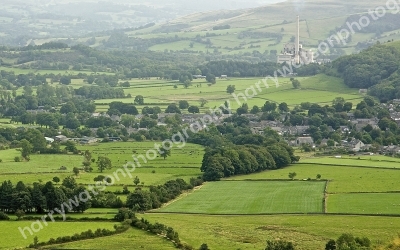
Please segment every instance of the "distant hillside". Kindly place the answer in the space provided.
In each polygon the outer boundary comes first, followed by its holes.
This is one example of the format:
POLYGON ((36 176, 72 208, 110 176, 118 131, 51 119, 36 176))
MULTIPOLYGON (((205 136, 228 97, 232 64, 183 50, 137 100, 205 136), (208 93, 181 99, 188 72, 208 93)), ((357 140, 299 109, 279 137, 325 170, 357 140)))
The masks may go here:
POLYGON ((400 41, 395 42, 390 42, 383 44, 378 44, 371 47, 356 55, 344 56, 333 62, 333 67, 344 80, 345 84, 351 87, 363 89, 369 88, 369 93, 377 97, 384 102, 397 98, 400 98, 400 41))
MULTIPOLYGON (((223 54, 237 54, 250 55, 256 52, 265 54, 264 59, 275 60, 275 55, 281 51, 283 44, 292 41, 296 32, 295 20, 297 15, 301 17, 300 30, 301 42, 305 48, 316 48, 320 41, 326 40, 332 33, 337 32, 339 27, 345 26, 346 21, 357 20, 371 8, 382 5, 382 1, 370 0, 356 2, 350 1, 308 0, 306 1, 288 1, 256 8, 236 10, 222 10, 207 12, 201 12, 182 17, 165 23, 138 30, 125 31, 123 39, 115 39, 116 33, 106 33, 100 38, 96 38, 96 43, 92 46, 97 46, 101 48, 112 48, 125 47, 145 49, 156 51, 177 51, 186 53, 223 54)), ((400 39, 400 15, 387 14, 384 18, 374 22, 366 29, 352 35, 346 46, 336 46, 330 52, 330 57, 335 58, 342 55, 354 53, 371 45, 378 41, 382 42, 391 39, 400 39)))
MULTIPOLYGON (((224 57, 257 62, 270 61, 276 62, 276 55, 281 52, 284 44, 293 40, 296 33, 296 16, 300 15, 300 38, 304 48, 316 50, 321 41, 326 41, 329 36, 344 27, 347 21, 359 20, 360 15, 366 15, 368 9, 382 5, 382 1, 374 0, 359 1, 307 0, 287 1, 255 8, 228 10, 220 10, 222 1, 215 5, 214 11, 202 12, 203 8, 197 8, 199 12, 185 16, 185 11, 179 12, 179 8, 170 7, 174 10, 167 15, 160 12, 156 18, 159 22, 150 22, 153 11, 139 6, 126 8, 122 5, 109 5, 102 1, 100 5, 90 0, 80 3, 81 11, 76 0, 71 0, 69 4, 65 5, 68 15, 62 15, 62 9, 58 6, 51 6, 45 7, 54 9, 52 15, 44 14, 36 15, 36 21, 26 27, 24 25, 29 23, 30 16, 26 17, 14 13, 12 17, 6 17, 12 9, 4 8, 0 13, 0 42, 16 45, 38 45, 52 41, 60 41, 71 46, 82 44, 104 50, 113 49, 165 52, 172 53, 183 53, 207 58, 224 57), (83 9, 89 9, 91 5, 95 6, 91 10, 92 15, 88 19, 78 18, 83 9), (167 21, 171 13, 182 17, 167 21), (147 18, 141 18, 144 10, 147 18), (113 27, 112 23, 120 23, 113 27), (109 7, 108 12, 103 10, 109 7)), ((374 44, 378 41, 400 40, 400 15, 386 14, 385 17, 373 22, 367 27, 349 38, 346 45, 336 44, 325 57, 332 59, 357 52, 374 44)), ((186 3, 183 8, 195 8, 196 4, 190 5, 192 1, 186 3)), ((177 6, 182 0, 174 0, 170 6, 177 6)), ((248 6, 254 6, 256 1, 251 1, 248 6)), ((211 0, 203 3, 210 7, 211 0)), ((246 1, 238 1, 241 7, 246 1)), ((231 4, 226 4, 226 8, 232 8, 231 4)), ((147 5, 155 0, 148 0, 147 5)))

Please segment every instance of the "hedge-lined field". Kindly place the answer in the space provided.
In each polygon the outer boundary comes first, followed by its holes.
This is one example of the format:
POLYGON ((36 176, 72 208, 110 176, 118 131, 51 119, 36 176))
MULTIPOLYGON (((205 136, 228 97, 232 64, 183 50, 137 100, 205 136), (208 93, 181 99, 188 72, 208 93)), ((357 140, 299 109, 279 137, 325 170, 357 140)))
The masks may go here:
MULTIPOLYGON (((80 233, 86 231, 90 229, 94 231, 99 228, 113 230, 113 226, 118 223, 108 222, 95 223, 91 222, 52 222, 48 219, 48 226, 45 226, 42 222, 42 229, 33 235, 30 235, 29 232, 26 232, 27 239, 24 239, 18 228, 30 227, 33 221, 1 221, 0 225, 2 233, 2 238, 0 246, 0 249, 18 248, 22 248, 26 247, 33 242, 33 238, 37 235, 39 242, 44 242, 50 240, 50 238, 56 238, 62 236, 71 236, 76 233, 80 233)), ((40 227, 36 224, 35 228, 37 229, 40 227)))
POLYGON ((177 228, 181 239, 194 246, 200 246, 203 242, 207 243, 210 249, 226 250, 239 249, 265 249, 265 244, 266 240, 280 239, 294 242, 296 250, 314 250, 325 249, 325 244, 329 239, 338 237, 344 232, 369 238, 374 245, 387 243, 395 237, 400 230, 400 217, 394 217, 348 216, 318 215, 255 215, 239 216, 180 214, 166 214, 148 213, 143 216, 152 222, 164 223, 174 228, 177 228))
MULTIPOLYGON (((0 164, 0 182, 10 180, 15 184, 19 181, 29 184, 40 181, 44 183, 50 181, 57 175, 61 180, 73 174, 72 170, 75 167, 82 168, 83 156, 70 154, 58 155, 32 154, 30 162, 15 162, 13 158, 21 153, 15 149, 0 150, 0 157, 3 161, 0 164), (67 166, 67 171, 58 170, 62 166, 67 166)), ((139 159, 141 166, 136 168, 134 172, 131 173, 133 177, 138 176, 146 186, 162 184, 169 180, 178 178, 182 178, 187 181, 193 177, 201 176, 200 167, 204 150, 202 146, 187 143, 184 148, 173 147, 171 151, 171 155, 165 159, 159 156, 155 159, 144 163, 140 157, 139 159)), ((80 151, 88 150, 92 152, 92 158, 96 160, 98 156, 108 156, 112 162, 113 168, 105 170, 101 174, 97 168, 96 163, 92 163, 93 172, 87 173, 82 171, 76 178, 77 183, 82 184, 94 184, 93 179, 100 174, 105 175, 112 175, 117 169, 122 168, 126 162, 134 162, 132 155, 144 155, 150 149, 154 149, 154 143, 162 144, 160 142, 111 142, 107 143, 100 143, 92 145, 76 146, 80 151)), ((117 186, 128 185, 133 185, 133 179, 120 173, 118 173, 120 180, 115 183, 117 186)), ((108 188, 114 190, 112 186, 108 188)))
POLYGON ((197 190, 183 198, 178 200, 163 208, 156 211, 158 212, 206 213, 209 214, 247 214, 270 213, 321 213, 323 210, 322 201, 325 182, 272 181, 223 181, 207 183, 197 190))
POLYGON ((400 193, 360 193, 358 194, 352 193, 348 194, 332 194, 328 196, 328 202, 327 211, 330 213, 345 213, 368 214, 400 214, 400 193))
POLYGON ((162 249, 169 250, 176 249, 172 243, 168 241, 161 237, 150 234, 137 229, 132 228, 127 231, 123 233, 111 236, 104 237, 75 242, 68 243, 52 246, 46 247, 43 249, 118 249, 123 250, 136 249, 157 250, 162 249))
MULTIPOLYGON (((396 169, 365 168, 359 167, 332 166, 328 165, 320 165, 316 163, 314 164, 295 164, 286 168, 277 170, 267 171, 250 175, 232 177, 231 179, 237 180, 256 179, 288 179, 289 172, 296 172, 297 174, 296 179, 306 179, 308 178, 315 179, 317 174, 321 175, 323 179, 329 180, 328 188, 327 189, 328 193, 368 192, 377 192, 400 191, 400 187, 398 184, 398 180, 400 177, 400 171, 396 169)), ((330 163, 334 164, 333 159, 330 163)))

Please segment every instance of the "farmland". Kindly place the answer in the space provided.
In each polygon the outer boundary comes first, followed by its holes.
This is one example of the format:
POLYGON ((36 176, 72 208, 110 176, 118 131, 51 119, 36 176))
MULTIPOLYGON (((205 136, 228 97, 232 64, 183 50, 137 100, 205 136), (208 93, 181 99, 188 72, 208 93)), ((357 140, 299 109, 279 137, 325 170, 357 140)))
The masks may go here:
POLYGON ((297 174, 296 178, 301 180, 310 178, 315 179, 317 174, 321 175, 323 179, 329 180, 328 189, 327 189, 329 193, 363 192, 376 192, 399 191, 399 187, 395 185, 396 181, 395 180, 400 177, 400 171, 393 169, 368 168, 345 166, 330 166, 314 164, 297 164, 281 170, 271 171, 267 171, 255 174, 243 176, 237 176, 230 178, 234 180, 246 180, 250 179, 254 180, 267 179, 288 179, 288 172, 296 172, 297 174))
POLYGON ((279 3, 266 6, 255 0, 190 2, 181 0, 162 2, 70 0, 57 1, 31 0, 21 1, 5 0, 0 16, 0 226, 2 234, 0 249, 26 249, 30 245, 37 249, 145 249, 225 250, 268 249, 269 242, 293 245, 296 250, 323 250, 328 242, 337 241, 331 249, 343 250, 337 237, 347 234, 348 246, 367 244, 365 250, 394 250, 400 248, 400 125, 399 53, 400 43, 392 40, 400 38, 400 18, 390 6, 379 20, 370 19, 367 10, 383 4, 376 0, 352 1, 311 0, 301 1, 267 0, 279 3), (310 65, 277 64, 277 55, 292 51, 288 47, 295 46, 293 60, 300 54, 300 50, 319 51, 310 65), (344 36, 351 21, 357 27, 362 15, 372 21, 363 29, 344 36), (212 125, 205 121, 211 113, 221 115, 212 125), (399 241, 396 246, 388 246, 392 240, 399 241), (25 240, 20 232, 23 227, 27 236, 25 240), (325 43, 327 53, 320 52, 325 43), (296 27, 299 16, 299 35, 296 27))
POLYGON ((168 243, 161 237, 152 235, 137 229, 129 229, 128 231, 121 234, 94 239, 62 244, 49 247, 43 249, 95 249, 100 246, 104 249, 119 249, 123 250, 127 249, 132 249, 133 246, 138 249, 155 250, 164 249, 169 250, 176 249, 172 243, 168 243))
POLYGON ((161 223, 166 223, 175 228, 179 228, 181 238, 195 246, 199 246, 205 242, 211 247, 219 249, 263 249, 266 240, 281 239, 295 242, 296 248, 302 250, 319 249, 323 249, 328 239, 337 237, 344 232, 352 233, 354 235, 360 235, 369 237, 374 244, 390 241, 400 229, 400 218, 396 217, 345 216, 315 215, 259 215, 235 216, 213 215, 157 214, 151 213, 144 216, 147 219, 161 223))
POLYGON ((272 213, 293 213, 322 212, 322 201, 325 182, 311 182, 307 183, 297 182, 276 182, 254 181, 220 181, 222 182, 209 183, 205 184, 201 189, 197 190, 185 197, 161 209, 156 212, 171 212, 194 213, 217 214, 249 214, 272 213))
MULTIPOLYGON (((51 181, 55 175, 62 179, 72 174, 72 167, 81 167, 83 159, 82 156, 72 155, 40 155, 42 154, 32 155, 32 159, 28 162, 14 162, 14 157, 20 155, 16 149, 0 150, 0 159, 3 159, 0 170, 0 181, 10 180, 16 183, 20 180, 29 183, 40 181, 44 182, 51 181), (58 170, 62 166, 66 166, 68 170, 58 170)), ((135 170, 135 174, 147 185, 154 185, 161 184, 170 179, 181 178, 187 180, 200 174, 199 167, 202 158, 203 148, 197 145, 189 144, 182 148, 175 147, 173 154, 166 160, 159 158, 147 163, 140 161, 143 165, 135 170)), ((121 168, 126 162, 133 161, 132 155, 144 154, 148 150, 154 147, 154 142, 121 142, 117 143, 82 146, 78 149, 92 151, 95 159, 99 156, 106 155, 111 159, 114 168, 105 171, 104 174, 112 174, 117 168, 121 168)), ((83 184, 93 184, 93 179, 100 173, 96 170, 91 173, 82 173, 76 177, 77 182, 83 184)), ((122 188, 122 185, 133 185, 132 179, 127 175, 124 176, 120 174, 120 181, 116 184, 122 188)))
MULTIPOLYGON (((72 236, 73 234, 82 232, 90 229, 94 231, 99 228, 112 230, 115 223, 109 222, 105 222, 100 225, 95 223, 85 222, 56 222, 54 223, 50 223, 42 229, 38 231, 39 232, 34 234, 39 238, 40 241, 47 241, 51 238, 58 238, 62 233, 62 236, 72 236)), ((33 237, 27 231, 27 239, 24 240, 18 228, 19 227, 23 228, 27 226, 30 226, 32 222, 28 221, 14 221, 6 222, 2 221, 0 224, 3 232, 7 234, 3 239, 1 243, 1 248, 21 248, 27 246, 33 242, 33 237)))
MULTIPOLYGON (((305 155, 301 164, 295 164, 284 169, 267 171, 243 176, 235 176, 219 182, 206 183, 198 189, 183 194, 176 200, 157 210, 139 216, 154 222, 162 223, 177 229, 182 240, 193 246, 199 246, 205 242, 211 247, 221 249, 239 248, 244 249, 261 249, 267 239, 279 238, 295 242, 296 250, 322 249, 328 239, 337 237, 344 232, 369 237, 375 245, 390 241, 400 229, 400 218, 394 217, 378 216, 382 214, 400 214, 398 199, 399 199, 397 182, 400 172, 391 166, 385 168, 386 163, 396 164, 398 159, 380 156, 364 156, 359 158, 348 158, 334 159, 344 164, 337 164, 330 158, 309 158, 305 155), (326 213, 323 212, 323 201, 326 179, 328 183, 326 197, 326 213), (321 174, 323 181, 303 181, 308 178, 315 179, 316 174, 321 174), (288 172, 297 172, 295 181, 289 181, 288 172), (367 162, 374 162, 376 166, 368 166, 367 162), (284 213, 295 213, 290 216, 284 213), (337 213, 350 215, 334 215, 337 213)), ((197 145, 189 144, 181 149, 175 148, 172 155, 165 160, 158 158, 137 168, 135 172, 146 185, 159 184, 174 178, 186 178, 198 176, 203 149, 197 145), (189 152, 196 152, 190 156, 189 152)), ((148 249, 168 249, 173 247, 169 242, 159 237, 150 235, 135 229, 120 234, 102 238, 55 245, 51 249, 82 249, 93 248, 99 241, 103 245, 118 244, 122 250, 131 241, 148 249)), ((1 175, 3 179, 22 180, 27 183, 41 179, 48 182, 54 175, 65 177, 72 173, 40 173, 41 171, 52 172, 60 162, 65 162, 70 157, 78 159, 70 160, 70 164, 81 164, 81 156, 67 155, 56 155, 54 168, 45 161, 44 155, 33 155, 31 161, 34 166, 35 173, 14 174, 9 171, 16 168, 11 160, 15 153, 11 149, 1 151, 6 175, 1 175), (39 169, 40 164, 47 165, 48 169, 39 169)), ((128 159, 134 149, 138 155, 153 146, 153 142, 116 142, 84 146, 80 146, 81 150, 90 149, 94 155, 108 155, 116 166, 128 159)), ((48 229, 69 225, 77 225, 78 231, 100 228, 111 228, 114 223, 100 222, 57 222, 49 225, 48 229)), ((81 214, 70 213, 71 218, 95 218, 112 219, 117 210, 92 208, 81 214)), ((12 221, 0 223, 9 229, 10 237, 20 237, 13 232, 20 225, 29 225, 29 221, 12 221)), ((75 178, 80 183, 89 184, 98 173, 96 169, 93 173, 81 174, 75 178)), ((38 236, 41 242, 60 234, 55 230, 43 230, 38 236)), ((24 246, 33 242, 31 238, 25 243, 18 239, 8 241, 6 248, 24 246)), ((121 183, 133 185, 131 178, 121 179, 121 183)), ((71 235, 77 231, 70 232, 68 228, 60 236, 71 235)), ((108 189, 114 191, 122 188, 116 186, 108 189)), ((22 170, 27 171, 21 161, 22 170)))
MULTIPOLYGON (((226 79, 217 80, 217 84, 208 86, 206 81, 202 80, 194 80, 191 87, 187 89, 180 85, 176 90, 173 86, 180 83, 160 80, 135 80, 131 81, 131 88, 124 88, 125 94, 142 95, 145 99, 145 103, 156 103, 161 107, 166 107, 166 105, 182 100, 186 100, 192 105, 199 105, 200 98, 208 101, 202 112, 209 108, 223 104, 226 100, 230 101, 232 108, 238 108, 239 105, 234 97, 226 92, 227 85, 235 85, 236 89, 236 93, 243 93, 248 88, 256 88, 255 84, 259 82, 263 78, 230 78, 226 79)), ((301 89, 294 89, 289 78, 278 78, 278 87, 272 80, 268 81, 269 88, 265 88, 263 84, 260 85, 262 90, 261 92, 256 91, 256 97, 248 99, 247 104, 251 107, 254 105, 262 106, 266 101, 270 101, 278 103, 285 102, 291 107, 298 105, 303 102, 307 102, 312 98, 313 102, 321 104, 331 104, 334 99, 339 96, 356 105, 362 98, 357 89, 351 89, 346 86, 341 79, 321 74, 310 77, 299 77, 298 79, 301 83, 301 89)), ((105 111, 107 104, 113 101, 119 101, 132 103, 133 99, 126 98, 124 99, 109 99, 95 100, 99 111, 105 111)), ((238 101, 245 102, 241 97, 238 101)))

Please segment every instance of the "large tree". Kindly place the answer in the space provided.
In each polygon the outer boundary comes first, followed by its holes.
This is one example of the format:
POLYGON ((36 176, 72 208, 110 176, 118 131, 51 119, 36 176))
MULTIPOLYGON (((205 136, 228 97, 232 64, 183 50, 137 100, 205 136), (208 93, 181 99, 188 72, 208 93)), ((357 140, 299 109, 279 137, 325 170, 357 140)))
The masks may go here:
POLYGON ((231 94, 235 92, 235 85, 228 85, 227 89, 226 90, 227 93, 231 94))
POLYGON ((145 191, 138 189, 137 188, 134 192, 128 195, 126 203, 126 206, 131 209, 138 212, 143 212, 148 210, 152 208, 152 200, 149 191, 145 191))
POLYGON ((134 100, 134 103, 138 105, 144 105, 144 97, 141 95, 137 95, 134 100))
POLYGON ((107 157, 103 156, 99 156, 97 160, 97 163, 98 169, 101 173, 102 172, 107 169, 111 169, 112 168, 112 164, 110 159, 107 157))
POLYGON ((196 106, 191 106, 188 108, 188 112, 194 114, 195 113, 199 113, 200 112, 198 107, 196 106))
POLYGON ((179 101, 179 108, 182 109, 186 109, 190 106, 189 105, 188 101, 184 100, 180 100, 182 101, 179 101))
POLYGON ((28 156, 32 153, 33 147, 33 146, 28 140, 24 139, 20 141, 21 149, 21 156, 26 159, 30 157, 28 156))
POLYGON ((216 83, 216 79, 215 75, 211 74, 207 74, 206 79, 206 81, 212 84, 215 84, 216 83))

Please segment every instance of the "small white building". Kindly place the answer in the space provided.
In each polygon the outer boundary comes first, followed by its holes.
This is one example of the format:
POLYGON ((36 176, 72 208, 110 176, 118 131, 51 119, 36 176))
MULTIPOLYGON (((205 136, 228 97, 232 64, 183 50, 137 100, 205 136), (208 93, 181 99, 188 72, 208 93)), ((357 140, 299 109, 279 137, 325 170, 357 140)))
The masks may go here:
POLYGON ((54 141, 54 139, 49 137, 45 137, 46 142, 49 144, 53 143, 54 141))

